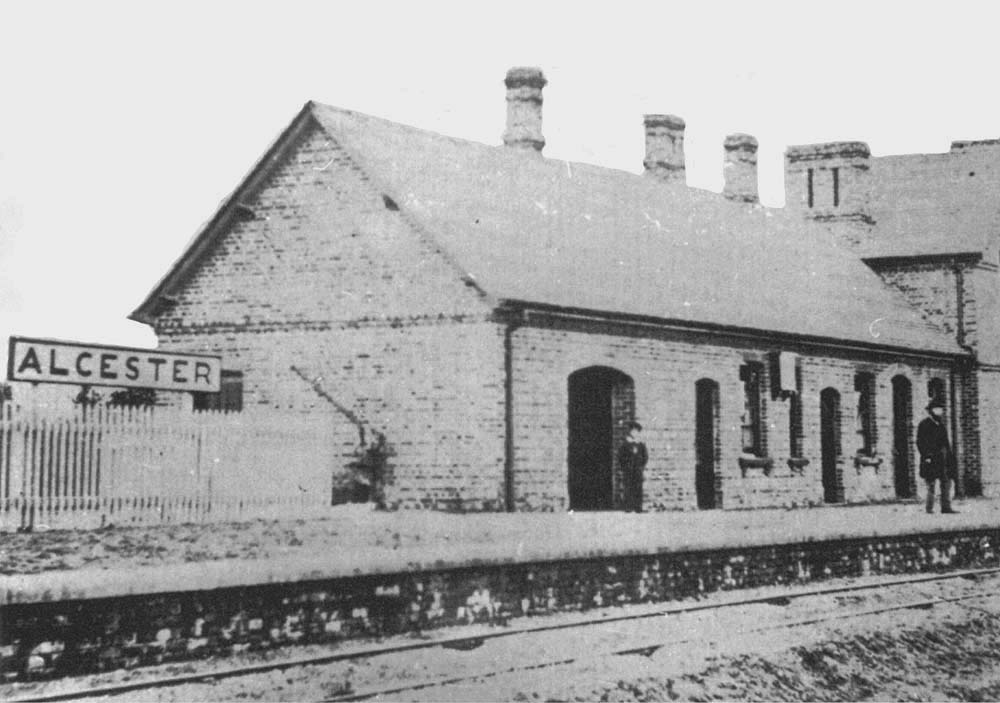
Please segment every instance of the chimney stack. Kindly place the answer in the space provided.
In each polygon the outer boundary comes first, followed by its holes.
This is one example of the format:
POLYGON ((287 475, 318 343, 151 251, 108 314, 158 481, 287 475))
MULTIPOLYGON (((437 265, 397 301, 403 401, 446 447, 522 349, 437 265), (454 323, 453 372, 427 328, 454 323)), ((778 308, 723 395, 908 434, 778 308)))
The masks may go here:
POLYGON ((753 136, 745 134, 730 134, 724 140, 725 159, 724 164, 724 184, 723 195, 729 199, 749 203, 759 203, 758 186, 757 161, 758 141, 753 136))
POLYGON ((684 139, 685 121, 679 117, 671 115, 653 114, 644 116, 646 150, 644 162, 645 174, 662 182, 678 182, 682 184, 686 183, 684 148, 684 139))
POLYGON ((507 123, 503 138, 505 146, 526 150, 530 152, 540 153, 545 145, 545 140, 542 133, 542 90, 547 82, 540 68, 526 67, 515 67, 508 71, 505 80, 507 91, 507 123))
POLYGON ((868 145, 863 142, 833 142, 827 143, 787 147, 785 155, 785 207, 791 211, 800 211, 806 218, 827 222, 854 223, 863 229, 873 224, 871 212, 872 179, 870 173, 871 157, 868 145))

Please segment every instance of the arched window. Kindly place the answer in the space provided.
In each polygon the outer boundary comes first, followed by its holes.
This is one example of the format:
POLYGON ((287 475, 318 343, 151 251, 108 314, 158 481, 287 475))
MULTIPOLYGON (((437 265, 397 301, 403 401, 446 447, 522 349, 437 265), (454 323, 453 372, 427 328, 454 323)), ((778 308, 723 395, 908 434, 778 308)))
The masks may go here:
POLYGON ((764 364, 757 362, 749 362, 740 367, 740 375, 744 390, 744 410, 741 421, 742 433, 742 451, 747 454, 759 457, 765 456, 765 440, 763 426, 764 364))
POLYGON ((712 379, 702 378, 696 382, 695 448, 696 452, 695 483, 697 504, 700 509, 709 509, 722 507, 721 483, 718 468, 720 451, 719 424, 720 411, 719 398, 719 384, 712 379))
POLYGON ((820 395, 821 471, 824 499, 828 503, 836 503, 844 501, 844 492, 841 461, 841 446, 840 435, 841 417, 839 392, 833 388, 824 388, 820 395))
POLYGON ((893 464, 895 493, 898 498, 913 498, 916 494, 915 475, 913 469, 913 409, 911 383, 904 375, 897 375, 892 378, 893 400, 893 464))
POLYGON ((857 394, 856 422, 856 430, 858 437, 858 454, 865 456, 871 456, 875 453, 877 444, 876 383, 874 374, 862 372, 855 375, 855 390, 857 394))
POLYGON ((789 436, 790 458, 802 458, 804 453, 804 432, 803 411, 801 393, 801 369, 797 367, 795 371, 795 391, 789 395, 789 436))

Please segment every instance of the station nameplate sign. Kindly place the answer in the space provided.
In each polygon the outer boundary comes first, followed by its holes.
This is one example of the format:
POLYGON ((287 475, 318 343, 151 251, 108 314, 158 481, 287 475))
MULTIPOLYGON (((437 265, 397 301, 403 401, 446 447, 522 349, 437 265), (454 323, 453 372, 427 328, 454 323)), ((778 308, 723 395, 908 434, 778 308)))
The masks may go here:
POLYGON ((168 353, 150 350, 11 336, 9 344, 8 369, 7 378, 12 381, 45 382, 69 384, 151 388, 162 390, 200 392, 219 392, 221 385, 221 357, 195 354, 168 353))

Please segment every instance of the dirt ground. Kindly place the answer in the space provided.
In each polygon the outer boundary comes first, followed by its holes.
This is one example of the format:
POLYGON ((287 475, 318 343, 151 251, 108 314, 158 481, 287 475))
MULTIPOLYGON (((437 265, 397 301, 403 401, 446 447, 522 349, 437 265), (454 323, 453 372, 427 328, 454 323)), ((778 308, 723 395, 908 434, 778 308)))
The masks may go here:
MULTIPOLYGON (((259 560, 295 553, 319 545, 334 545, 363 539, 364 543, 379 548, 393 549, 421 539, 420 535, 400 534, 391 523, 372 525, 365 519, 375 514, 368 505, 338 507, 332 519, 274 521, 258 520, 248 522, 205 525, 193 524, 141 527, 128 526, 88 531, 59 530, 0 534, 0 574, 7 575, 82 569, 102 569, 111 570, 230 559, 259 560)), ((447 542, 449 534, 433 534, 435 539, 447 542)))
POLYGON ((677 700, 704 701, 967 701, 999 700, 1000 694, 1000 655, 996 648, 1000 636, 999 603, 995 603, 991 614, 973 613, 956 606, 928 617, 922 622, 912 618, 873 617, 866 622, 841 627, 818 638, 796 636, 784 647, 746 642, 741 646, 716 646, 717 653, 704 653, 701 666, 685 667, 683 661, 694 657, 693 651, 684 656, 666 650, 648 657, 622 657, 550 676, 559 680, 546 682, 544 674, 527 674, 515 685, 505 682, 492 682, 489 691, 466 689, 457 694, 444 688, 429 700, 489 700, 495 696, 511 700, 651 701, 677 700))
MULTIPOLYGON (((768 629, 768 616, 760 612, 727 616, 726 622, 692 625, 705 639, 662 648, 648 656, 640 655, 600 657, 566 667, 520 672, 474 683, 434 688, 388 700, 453 701, 530 700, 561 701, 973 701, 1000 700, 1000 597, 994 596, 996 582, 984 598, 922 610, 907 610, 787 629, 768 629)), ((916 589, 908 598, 946 597, 962 587, 961 583, 916 589)), ((864 608, 875 608, 883 599, 874 595, 849 598, 864 608)), ((826 611, 821 604, 801 605, 826 611)))

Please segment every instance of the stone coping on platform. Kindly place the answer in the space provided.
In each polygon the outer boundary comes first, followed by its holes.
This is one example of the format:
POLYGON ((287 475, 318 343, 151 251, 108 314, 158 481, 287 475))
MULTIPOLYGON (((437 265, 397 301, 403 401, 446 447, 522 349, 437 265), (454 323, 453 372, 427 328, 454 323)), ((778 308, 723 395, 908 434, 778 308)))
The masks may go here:
POLYGON ((197 591, 406 572, 443 570, 507 564, 586 559, 656 553, 751 548, 782 544, 996 528, 1000 525, 1000 501, 979 499, 958 502, 959 515, 925 514, 922 505, 911 503, 793 509, 644 513, 581 513, 451 514, 403 511, 394 513, 351 513, 351 526, 338 541, 301 545, 277 555, 246 559, 223 559, 122 568, 120 562, 113 568, 90 565, 75 569, 0 576, 0 605, 118 597, 143 594, 197 591), (398 546, 374 546, 364 536, 388 528, 399 529, 415 539, 398 546), (438 541, 434 536, 445 534, 450 538, 438 541), (418 535, 430 536, 421 543, 418 535))

